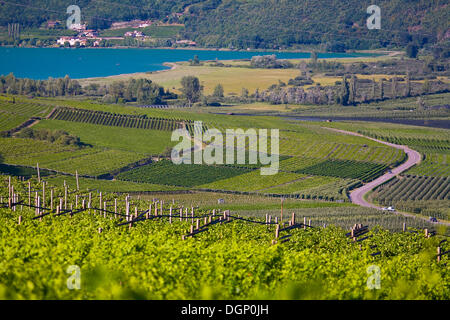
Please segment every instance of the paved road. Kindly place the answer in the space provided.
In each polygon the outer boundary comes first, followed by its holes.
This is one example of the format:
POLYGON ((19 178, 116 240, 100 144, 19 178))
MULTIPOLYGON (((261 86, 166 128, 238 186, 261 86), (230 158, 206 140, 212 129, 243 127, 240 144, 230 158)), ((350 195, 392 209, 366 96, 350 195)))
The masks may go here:
MULTIPOLYGON (((380 185, 397 175, 405 171, 414 165, 420 163, 421 159, 421 154, 407 146, 394 144, 369 137, 353 132, 338 129, 323 127, 323 128, 346 134, 363 137, 380 143, 391 147, 403 150, 407 155, 407 160, 399 166, 391 170, 391 173, 387 173, 381 176, 369 183, 365 184, 361 187, 353 190, 350 193, 350 198, 351 202, 362 206, 381 210, 382 208, 366 201, 363 196, 376 187, 380 185)), ((394 213, 409 217, 422 219, 428 221, 428 219, 426 218, 404 212, 395 211, 394 213)), ((450 226, 450 223, 443 222, 439 221, 438 223, 450 226)))
POLYGON ((406 146, 394 144, 369 137, 353 132, 331 128, 328 129, 350 135, 358 136, 366 138, 388 146, 403 150, 407 155, 407 159, 404 163, 397 167, 391 170, 391 173, 387 173, 381 176, 369 183, 365 184, 361 187, 353 190, 350 193, 350 200, 354 203, 362 206, 380 209, 382 208, 368 202, 364 199, 364 195, 376 187, 382 184, 397 175, 405 171, 414 165, 420 163, 421 159, 421 155, 417 151, 413 150, 406 146))

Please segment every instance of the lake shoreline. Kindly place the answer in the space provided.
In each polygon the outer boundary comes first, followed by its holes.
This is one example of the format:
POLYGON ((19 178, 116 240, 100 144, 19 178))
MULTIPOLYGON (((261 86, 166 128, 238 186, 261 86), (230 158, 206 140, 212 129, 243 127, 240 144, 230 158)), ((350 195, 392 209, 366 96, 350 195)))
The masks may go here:
MULTIPOLYGON (((71 48, 46 48, 0 47, 0 56, 4 58, 0 60, 0 74, 6 75, 12 72, 17 78, 28 78, 36 80, 44 80, 50 78, 61 78, 67 75, 73 79, 88 80, 111 77, 118 77, 135 76, 139 74, 145 74, 162 72, 176 68, 178 64, 191 60, 197 55, 201 61, 235 61, 248 60, 257 55, 276 55, 279 60, 306 60, 310 58, 310 52, 245 51, 224 51, 198 50, 198 48, 184 49, 155 49, 147 50, 137 49, 123 50, 108 48, 99 48, 95 50, 87 50, 71 48)), ((326 53, 319 53, 319 59, 364 59, 383 56, 381 52, 326 53)), ((388 55, 394 55, 396 52, 389 52, 388 55)))

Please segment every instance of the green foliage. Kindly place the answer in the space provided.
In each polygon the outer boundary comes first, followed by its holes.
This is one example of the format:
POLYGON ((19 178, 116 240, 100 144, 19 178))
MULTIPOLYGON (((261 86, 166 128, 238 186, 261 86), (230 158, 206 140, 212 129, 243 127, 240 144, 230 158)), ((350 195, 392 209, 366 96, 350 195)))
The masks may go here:
POLYGON ((181 122, 170 119, 156 118, 151 117, 149 118, 145 115, 125 115, 99 111, 94 111, 79 109, 60 107, 52 115, 50 119, 68 121, 87 123, 107 126, 154 130, 171 131, 182 127, 181 122))
POLYGON ((72 135, 62 130, 35 129, 31 128, 25 128, 15 135, 20 138, 25 138, 48 141, 52 143, 56 143, 64 145, 72 146, 76 146, 80 147, 84 145, 80 140, 80 138, 72 135))
POLYGON ((383 174, 387 167, 386 165, 381 164, 377 164, 366 162, 361 162, 348 160, 344 161, 340 160, 327 160, 325 161, 296 171, 296 172, 306 174, 311 174, 328 176, 332 176, 344 178, 349 178, 358 179, 364 182, 370 181, 374 179, 383 174))
POLYGON ((213 96, 219 98, 223 98, 224 96, 224 90, 222 85, 220 84, 218 84, 214 89, 213 96))
MULTIPOLYGON (((189 230, 190 222, 146 221, 136 223, 129 231, 127 226, 117 227, 119 219, 97 214, 92 210, 68 216, 45 216, 42 221, 32 220, 35 212, 31 209, 15 212, 0 208, 0 257, 3 266, 0 270, 0 299, 274 299, 450 299, 450 293, 447 285, 450 273, 448 263, 436 263, 435 252, 439 238, 425 239, 422 234, 394 233, 378 228, 373 229, 369 234, 374 236, 362 243, 362 248, 357 244, 349 243, 344 230, 334 227, 294 230, 289 242, 270 246, 275 228, 237 221, 227 224, 218 224, 193 238, 182 241, 180 236, 189 230), (72 264, 80 267, 81 290, 68 290, 67 285, 70 275, 66 271, 72 264), (367 284, 370 275, 366 268, 376 264, 381 270, 381 288, 369 291, 367 284), (381 256, 371 257, 373 244, 381 252, 381 256), (20 214, 23 222, 17 223, 20 214)), ((136 202, 140 210, 147 210, 148 203, 136 202)), ((124 213, 124 205, 119 201, 118 213, 124 213)), ((94 191, 92 201, 96 204, 99 198, 94 191)), ((55 194, 63 194, 62 188, 56 188, 55 194)), ((104 195, 104 200, 111 204, 111 197, 104 195)))
POLYGON ((191 187, 196 186, 231 177, 243 174, 250 171, 249 169, 241 168, 236 168, 224 166, 216 166, 198 165, 194 164, 190 165, 186 164, 181 164, 177 165, 168 160, 162 160, 151 164, 121 173, 117 177, 118 179, 131 181, 152 183, 166 185, 184 186, 191 187))
POLYGON ((181 79, 181 83, 182 87, 181 90, 190 104, 197 102, 200 98, 202 93, 203 88, 200 84, 200 82, 198 78, 194 76, 185 76, 181 79))
POLYGON ((0 93, 16 94, 23 95, 33 94, 33 95, 49 97, 64 96, 72 96, 82 94, 82 89, 77 80, 70 79, 67 75, 63 78, 43 80, 23 79, 16 78, 11 72, 8 76, 0 76, 0 93))
POLYGON ((417 45, 413 44, 408 44, 406 48, 406 53, 409 58, 416 58, 418 54, 418 49, 417 45))
POLYGON ((280 60, 276 58, 276 55, 267 55, 263 56, 253 56, 251 59, 251 64, 250 62, 251 67, 256 68, 278 69, 279 68, 293 68, 293 64, 289 61, 285 60, 280 60))

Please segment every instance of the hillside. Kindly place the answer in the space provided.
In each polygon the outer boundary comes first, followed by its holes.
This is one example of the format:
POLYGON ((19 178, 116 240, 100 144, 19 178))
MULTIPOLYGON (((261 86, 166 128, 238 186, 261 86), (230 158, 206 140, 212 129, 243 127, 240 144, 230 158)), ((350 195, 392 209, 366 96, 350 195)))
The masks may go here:
POLYGON ((372 2, 365 0, 327 0, 323 1, 303 0, 285 0, 281 1, 265 0, 177 0, 171 1, 149 0, 138 1, 134 0, 104 0, 69 1, 65 0, 17 0, 15 1, 0 1, 0 25, 5 26, 9 23, 19 23, 24 27, 39 27, 48 20, 57 19, 64 21, 67 17, 66 8, 73 3, 80 6, 83 20, 88 22, 90 28, 107 29, 113 22, 137 19, 150 19, 185 24, 184 36, 195 41, 204 46, 243 48, 265 48, 294 47, 298 45, 323 45, 322 49, 337 51, 348 49, 366 49, 380 47, 404 46, 410 42, 423 44, 448 41, 450 14, 447 1, 437 0, 399 0, 391 1, 381 0, 376 3, 381 8, 382 30, 367 30, 366 25, 367 14, 366 9, 372 2))

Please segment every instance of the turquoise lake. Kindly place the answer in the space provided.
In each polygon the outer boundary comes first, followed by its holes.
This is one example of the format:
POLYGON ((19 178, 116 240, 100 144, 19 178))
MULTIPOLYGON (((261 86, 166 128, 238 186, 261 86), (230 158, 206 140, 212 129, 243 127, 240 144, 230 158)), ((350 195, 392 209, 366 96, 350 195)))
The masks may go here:
MULTIPOLYGON (((90 49, 50 48, 28 48, 0 47, 0 75, 5 75, 12 72, 16 77, 36 79, 58 78, 67 75, 74 79, 94 77, 99 77, 140 72, 154 71, 168 69, 163 63, 170 62, 188 61, 198 55, 200 60, 226 60, 251 58, 252 56, 274 54, 280 59, 309 58, 311 53, 291 52, 269 52, 198 50, 164 49, 112 49, 108 48, 90 49)), ((353 57, 372 56, 374 54, 352 53, 320 53, 319 58, 353 57)))

